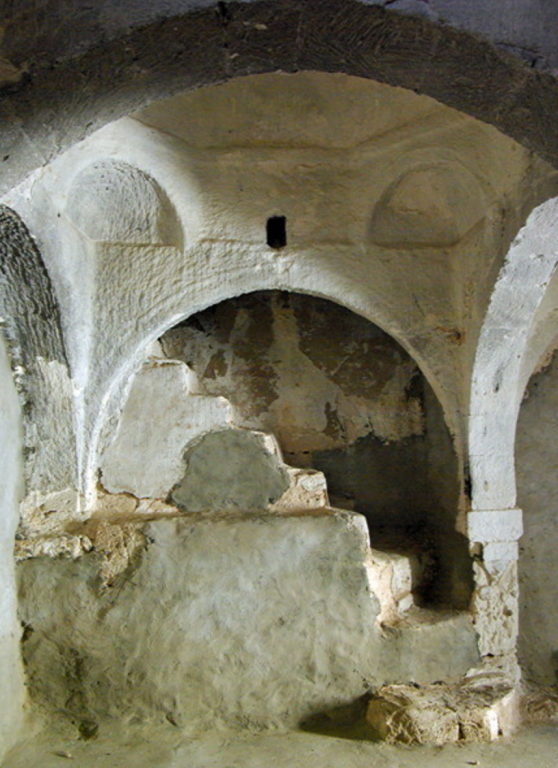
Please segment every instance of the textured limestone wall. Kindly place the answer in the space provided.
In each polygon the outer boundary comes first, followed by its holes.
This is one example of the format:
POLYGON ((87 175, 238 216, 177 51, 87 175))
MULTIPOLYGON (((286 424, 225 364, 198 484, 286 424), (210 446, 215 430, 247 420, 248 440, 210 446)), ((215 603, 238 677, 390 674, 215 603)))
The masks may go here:
POLYGON ((519 595, 520 613, 519 656, 526 678, 554 686, 558 679, 558 616, 556 610, 558 595, 558 570, 556 554, 558 543, 558 536, 556 532, 558 447, 556 443, 558 396, 558 366, 555 356, 549 366, 530 380, 521 408, 516 439, 516 464, 519 502, 524 511, 524 535, 520 543, 519 572, 519 595))

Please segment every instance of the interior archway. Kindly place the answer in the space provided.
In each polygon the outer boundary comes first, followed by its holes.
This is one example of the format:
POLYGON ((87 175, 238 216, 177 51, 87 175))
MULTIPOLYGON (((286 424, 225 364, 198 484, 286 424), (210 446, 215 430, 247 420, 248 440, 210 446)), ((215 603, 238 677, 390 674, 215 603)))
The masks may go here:
POLYGON ((226 398, 231 404, 236 426, 274 433, 287 464, 324 471, 331 504, 366 515, 373 547, 417 552, 430 563, 425 583, 417 590, 416 601, 465 608, 471 595, 471 578, 466 539, 454 531, 460 495, 459 468, 454 446, 439 403, 418 366, 392 338, 365 319, 329 301, 302 294, 266 290, 231 299, 198 313, 166 332, 159 341, 166 356, 186 363, 196 378, 200 394, 226 398))

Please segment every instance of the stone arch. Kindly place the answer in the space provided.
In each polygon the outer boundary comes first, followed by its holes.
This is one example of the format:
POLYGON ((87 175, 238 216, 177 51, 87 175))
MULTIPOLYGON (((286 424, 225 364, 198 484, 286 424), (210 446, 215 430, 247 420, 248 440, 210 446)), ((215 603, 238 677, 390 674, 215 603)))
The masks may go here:
POLYGON ((513 243, 498 277, 480 335, 473 372, 469 427, 469 451, 472 487, 472 510, 499 510, 512 509, 516 502, 514 463, 515 430, 521 400, 526 381, 526 372, 522 370, 529 348, 534 320, 558 262, 558 201, 554 198, 535 209, 513 243))
MULTIPOLYGON (((429 19, 422 14, 409 15, 353 0, 336 0, 324 15, 322 3, 309 1, 296 7, 287 0, 258 1, 227 6, 212 1, 207 7, 146 23, 142 18, 124 34, 114 33, 104 44, 78 53, 72 49, 50 66, 35 66, 32 78, 19 77, 4 93, 3 108, 6 118, 4 190, 9 189, 33 169, 103 125, 155 100, 185 90, 222 82, 237 76, 275 71, 321 70, 327 72, 342 72, 416 90, 493 125, 556 164, 558 160, 558 141, 551 122, 558 86, 555 77, 526 67, 518 58, 499 49, 481 37, 429 19), (29 152, 29 137, 40 151, 29 152)), ((50 50, 47 59, 58 54, 50 50)))
POLYGON ((481 653, 487 661, 515 677, 519 674, 516 656, 516 646, 519 627, 518 602, 518 540, 523 533, 522 512, 516 506, 515 439, 518 416, 526 380, 534 364, 528 362, 537 346, 537 316, 547 316, 545 299, 558 263, 558 199, 554 198, 535 208, 513 242, 496 281, 478 340, 471 385, 468 438, 471 485, 471 509, 467 518, 467 529, 471 548, 478 558, 474 565, 476 587, 472 605, 481 653))
MULTIPOLYGON (((142 364, 147 347, 174 326, 195 314, 228 299, 259 290, 279 290, 310 295, 329 300, 369 320, 393 338, 414 360, 432 388, 442 408, 447 425, 453 438, 459 462, 460 457, 459 425, 446 392, 419 347, 402 332, 387 313, 382 313, 380 307, 374 304, 373 297, 367 296, 361 285, 352 293, 347 290, 347 285, 340 285, 328 275, 321 276, 322 285, 314 272, 299 276, 270 274, 265 278, 260 275, 251 275, 248 282, 243 275, 237 276, 237 285, 230 284, 224 289, 222 284, 197 285, 197 294, 188 311, 181 310, 179 301, 174 308, 170 304, 147 335, 137 341, 127 358, 121 362, 98 401, 98 406, 93 418, 88 439, 91 450, 88 457, 84 479, 84 490, 89 504, 93 504, 98 466, 105 432, 109 424, 113 425, 116 414, 128 391, 127 384, 142 364)), ((461 473, 461 461, 458 467, 461 473)))
MULTIPOLYGON (((524 531, 520 544, 518 563, 519 593, 519 620, 518 655, 525 679, 552 686, 556 680, 556 619, 551 608, 556 598, 555 536, 556 420, 556 352, 558 336, 558 271, 555 266, 545 286, 541 286, 545 292, 533 314, 518 374, 518 404, 514 442, 514 476, 517 487, 518 503, 523 513, 524 531)), ((558 266, 558 247, 554 244, 554 261, 558 266)))

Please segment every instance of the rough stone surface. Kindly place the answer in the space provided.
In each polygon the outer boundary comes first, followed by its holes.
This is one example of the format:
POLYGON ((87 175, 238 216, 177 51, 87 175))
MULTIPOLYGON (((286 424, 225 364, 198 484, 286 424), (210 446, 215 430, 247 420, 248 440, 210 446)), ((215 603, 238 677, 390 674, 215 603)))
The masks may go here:
POLYGON ((380 600, 382 610, 378 620, 382 623, 393 622, 413 606, 414 602, 413 590, 418 588, 423 577, 420 559, 415 555, 406 556, 398 553, 388 553, 372 549, 371 558, 374 589, 380 600))
MULTIPOLYGON (((480 662, 477 637, 471 617, 467 612, 453 612, 412 608, 400 619, 382 627, 382 641, 379 648, 378 663, 379 677, 383 683, 404 684, 410 681, 420 684, 428 684, 443 680, 457 679, 480 662)), ((384 597, 383 591, 379 596, 384 597)))
POLYGON ((482 656, 490 654, 494 656, 515 652, 518 632, 518 595, 517 560, 492 564, 488 567, 481 561, 475 561, 473 565, 475 576, 475 591, 473 595, 472 608, 475 625, 479 638, 479 649, 482 656))
POLYGON ((492 742, 500 736, 510 736, 519 723, 519 694, 508 687, 478 687, 437 685, 428 687, 392 686, 382 688, 368 705, 367 719, 378 736, 389 743, 420 744, 440 745, 458 742, 492 742))
POLYGON ((229 403, 223 397, 208 397, 191 393, 190 378, 187 366, 177 361, 147 363, 136 373, 113 440, 105 451, 101 463, 101 481, 105 489, 113 493, 127 492, 139 497, 165 497, 184 475, 185 467, 183 456, 188 443, 215 429, 226 429, 229 425, 231 416, 229 403))
POLYGON ((84 519, 84 514, 81 510, 81 503, 77 492, 72 488, 47 494, 43 494, 35 491, 27 495, 20 505, 20 519, 19 532, 23 537, 36 535, 55 535, 65 529, 67 525, 84 519))
POLYGON ((318 509, 329 506, 327 486, 323 473, 313 470, 295 468, 286 466, 286 471, 289 478, 289 486, 277 501, 269 506, 270 511, 282 512, 297 511, 305 509, 318 509))

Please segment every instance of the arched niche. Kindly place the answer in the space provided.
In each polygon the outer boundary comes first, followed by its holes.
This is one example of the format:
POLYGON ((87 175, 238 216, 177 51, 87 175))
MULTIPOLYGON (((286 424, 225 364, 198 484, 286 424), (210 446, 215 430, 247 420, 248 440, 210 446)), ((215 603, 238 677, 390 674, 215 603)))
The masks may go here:
MULTIPOLYGON (((158 326, 140 341, 121 358, 105 388, 96 393, 95 402, 99 404, 91 413, 92 420, 88 432, 83 435, 87 438, 87 453, 83 480, 86 499, 90 509, 95 508, 96 486, 101 457, 114 434, 121 409, 127 397, 134 374, 144 362, 147 349, 170 329, 198 312, 248 292, 262 290, 286 290, 332 301, 371 321, 395 339, 418 363, 442 407, 445 419, 454 435, 458 432, 459 426, 446 391, 438 379, 435 371, 429 369, 428 360, 417 346, 409 340, 390 314, 381 305, 381 297, 370 293, 370 286, 346 279, 333 284, 330 271, 318 272, 305 270, 300 274, 291 269, 289 276, 274 270, 263 277, 260 269, 247 271, 244 263, 230 269, 224 286, 219 272, 210 272, 206 281, 187 286, 193 310, 185 313, 180 311, 184 296, 176 294, 158 326), (373 295, 377 300, 373 306, 373 295)), ((457 438, 454 443, 455 450, 459 451, 457 438)))
MULTIPOLYGON (((118 426, 115 422, 101 461, 101 481, 108 492, 167 498, 180 477, 182 453, 202 435, 232 427, 273 434, 288 465, 324 472, 332 505, 365 514, 373 547, 416 554, 426 577, 417 592, 417 603, 465 608, 471 593, 471 574, 466 540, 454 530, 460 494, 460 480, 456 452, 439 403, 417 364, 393 338, 358 314, 330 301, 304 294, 281 291, 259 291, 220 302, 170 328, 150 351, 151 356, 133 380, 118 426)), ((216 467, 216 487, 222 472, 216 467)))
POLYGON ((182 233, 173 208, 166 194, 157 182, 145 172, 125 162, 106 159, 100 159, 83 168, 74 179, 68 192, 65 216, 92 242, 134 245, 153 245, 182 247, 182 233))

